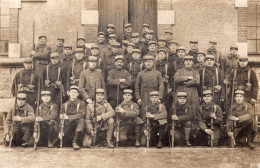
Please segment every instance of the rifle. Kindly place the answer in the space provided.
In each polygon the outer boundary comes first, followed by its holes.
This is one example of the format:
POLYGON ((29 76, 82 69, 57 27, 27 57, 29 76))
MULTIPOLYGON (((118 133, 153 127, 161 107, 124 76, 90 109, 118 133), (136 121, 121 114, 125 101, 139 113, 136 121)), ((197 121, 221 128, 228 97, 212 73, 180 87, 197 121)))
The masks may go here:
MULTIPOLYGON (((60 108, 60 113, 62 113, 63 114, 62 117, 61 122, 60 137, 59 135, 60 141, 60 148, 64 147, 63 146, 63 142, 64 130, 64 122, 65 118, 64 120, 64 114, 62 109, 62 105, 63 103, 62 99, 63 95, 63 87, 61 84, 60 91, 60 103, 61 101, 60 108)), ((66 110, 66 106, 65 109, 63 110, 66 110)))
POLYGON ((35 20, 33 20, 33 50, 35 50, 35 20))
MULTIPOLYGON (((35 120, 34 125, 34 131, 33 135, 34 139, 34 150, 38 149, 37 148, 37 144, 40 138, 40 124, 39 122, 35 120)), ((41 82, 40 84, 41 81, 39 77, 38 86, 37 101, 35 102, 37 106, 36 111, 36 115, 35 113, 36 117, 39 115, 40 98, 40 90, 41 90, 40 86, 41 82)))
POLYGON ((96 104, 96 83, 95 81, 95 85, 94 98, 94 119, 95 117, 94 126, 94 130, 93 133, 94 131, 93 140, 93 145, 95 148, 96 141, 97 127, 97 119, 96 104))
MULTIPOLYGON (((148 131, 147 138, 147 147, 148 149, 150 145, 149 141, 150 143, 150 130, 151 132, 150 123, 150 119, 148 118, 146 118, 147 124, 146 122, 147 126, 147 133, 148 131)), ((146 109, 146 113, 148 111, 147 107, 146 109)))
MULTIPOLYGON (((213 132, 214 130, 214 122, 212 116, 211 118, 210 129, 211 129, 213 133, 211 135, 210 138, 210 146, 213 147, 214 143, 214 132, 213 132)), ((212 103, 213 101, 212 109, 212 113, 215 113, 215 107, 214 109, 215 105, 214 100, 215 84, 215 78, 214 77, 212 78, 213 82, 212 97, 212 103)))
MULTIPOLYGON (((120 122, 119 113, 117 113, 116 116, 116 147, 118 147, 119 141, 119 136, 120 122)), ((119 83, 117 86, 117 106, 118 108, 119 100, 119 83)))
MULTIPOLYGON (((15 121, 12 121, 11 128, 9 134, 9 148, 11 148, 12 143, 14 135, 14 129, 15 121)), ((17 86, 17 82, 16 80, 15 89, 15 101, 14 108, 14 112, 13 116, 17 115, 16 114, 17 100, 18 89, 17 86)))
MULTIPOLYGON (((174 145, 174 141, 176 140, 174 140, 175 126, 175 122, 176 121, 172 120, 172 133, 171 138, 172 136, 171 142, 171 146, 173 149, 174 145)), ((177 95, 174 93, 176 92, 175 87, 175 83, 174 81, 173 88, 173 94, 176 96, 173 96, 174 100, 174 108, 175 106, 173 114, 177 115, 176 114, 176 107, 177 101, 176 103, 177 95)))

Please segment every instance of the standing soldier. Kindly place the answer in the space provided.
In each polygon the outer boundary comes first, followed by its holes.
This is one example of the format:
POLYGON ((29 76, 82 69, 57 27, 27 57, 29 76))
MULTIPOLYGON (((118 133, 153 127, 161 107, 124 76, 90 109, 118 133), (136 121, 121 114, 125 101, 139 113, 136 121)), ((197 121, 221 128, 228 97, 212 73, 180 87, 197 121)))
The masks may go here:
POLYGON ((131 23, 127 23, 126 25, 125 23, 124 29, 125 33, 124 31, 123 39, 121 40, 126 40, 131 41, 132 31, 132 27, 131 23))
POLYGON ((74 55, 72 55, 72 46, 67 44, 65 44, 63 50, 64 50, 60 60, 63 66, 68 67, 69 67, 69 66, 72 62, 73 58, 74 60, 74 55))
POLYGON ((58 109, 57 105, 52 102, 51 97, 51 92, 45 90, 41 92, 41 97, 42 103, 39 107, 39 114, 40 115, 36 116, 36 121, 41 122, 40 125, 40 130, 41 135, 40 136, 41 138, 39 142, 41 144, 45 144, 43 143, 47 141, 43 141, 47 139, 48 139, 48 148, 52 148, 54 143, 54 139, 57 134, 57 121, 56 121, 58 114, 58 109))
POLYGON ((54 48, 52 52, 57 52, 59 55, 61 59, 62 54, 63 56, 64 44, 64 38, 59 37, 58 39, 57 37, 57 44, 55 48, 54 48))
POLYGON ((140 37, 139 33, 132 33, 131 40, 131 42, 135 43, 134 44, 134 48, 139 49, 141 50, 143 46, 143 45, 140 40, 140 37))
POLYGON ((234 137, 236 142, 241 138, 247 138, 247 143, 249 148, 252 149, 255 147, 253 141, 254 134, 257 132, 257 128, 255 123, 254 125, 255 119, 254 121, 253 110, 251 104, 245 102, 244 99, 244 91, 240 90, 236 90, 238 91, 235 91, 235 102, 231 111, 229 115, 229 119, 230 123, 228 125, 228 136, 230 137, 234 137), (231 127, 234 127, 234 130, 231 130, 231 127))
POLYGON ((167 39, 165 37, 161 37, 159 38, 158 39, 158 49, 164 49, 168 52, 166 54, 167 56, 168 59, 169 48, 167 46, 167 39))
POLYGON ((153 59, 156 60, 158 55, 157 50, 157 45, 156 41, 149 41, 148 44, 148 50, 147 55, 151 55, 155 58, 153 59))
POLYGON ((133 96, 132 95, 133 93, 131 89, 126 89, 124 90, 123 99, 124 99, 122 103, 117 107, 116 106, 115 112, 118 113, 119 113, 120 122, 119 139, 120 144, 121 144, 124 146, 128 145, 132 145, 131 141, 135 142, 136 147, 138 147, 140 146, 140 142, 139 141, 141 136, 140 134, 140 130, 137 130, 141 127, 136 127, 137 123, 137 117, 139 116, 140 110, 138 104, 134 103, 132 100, 133 96))
POLYGON ((126 52, 127 51, 126 55, 125 53, 124 56, 124 62, 125 66, 128 65, 131 59, 133 49, 134 49, 135 44, 130 42, 127 44, 126 52))
POLYGON ((169 46, 171 40, 173 40, 173 33, 170 31, 165 31, 165 35, 167 43, 167 46, 169 46))
POLYGON ((115 32, 115 25, 111 24, 108 24, 107 27, 106 31, 107 29, 106 35, 107 40, 108 39, 110 34, 114 34, 115 32))
MULTIPOLYGON (((63 104, 61 109, 60 120, 64 119, 65 121, 64 128, 63 133, 64 131, 64 138, 65 142, 64 144, 68 144, 72 139, 73 137, 72 145, 75 150, 79 150, 80 148, 79 143, 79 139, 83 131, 85 120, 84 120, 86 112, 86 104, 82 101, 78 99, 79 94, 79 90, 77 86, 71 86, 68 92, 69 100, 67 101, 63 104)), ((59 134, 59 137, 63 136, 63 135, 59 134)))
POLYGON ((144 130, 144 136, 143 136, 141 141, 142 145, 145 145, 146 139, 145 135, 147 136, 149 134, 150 139, 147 141, 151 142, 151 146, 155 145, 156 143, 157 135, 159 134, 159 140, 158 138, 157 148, 162 148, 163 146, 163 142, 162 144, 165 135, 167 122, 167 112, 165 107, 160 101, 159 96, 159 92, 157 91, 154 91, 150 92, 150 101, 151 101, 150 105, 148 105, 145 112, 146 112, 146 116, 145 117, 146 119, 151 121, 150 124, 150 130, 145 129, 147 128, 145 125, 144 130))
POLYGON ((173 104, 171 110, 170 109, 170 114, 168 118, 168 121, 172 121, 171 120, 175 121, 174 126, 174 130, 175 131, 171 130, 171 135, 174 134, 174 139, 176 144, 179 145, 184 145, 184 144, 189 147, 191 146, 190 142, 191 122, 192 116, 192 112, 189 105, 185 102, 187 102, 187 92, 178 92, 177 95, 177 99, 176 104, 173 104), (183 143, 184 141, 185 139, 185 143, 183 143))
POLYGON ((203 102, 196 110, 196 118, 199 129, 200 127, 201 133, 201 137, 199 136, 197 137, 202 145, 208 145, 209 139, 208 137, 213 134, 214 139, 213 140, 213 146, 218 146, 218 142, 221 132, 221 126, 223 119, 222 111, 219 105, 214 104, 214 101, 212 95, 212 91, 210 90, 204 90, 203 93, 203 102), (210 121, 213 119, 213 122, 210 121), (211 125, 212 123, 213 125, 213 126, 211 125), (211 129, 212 127, 213 129, 213 130, 211 129))
POLYGON ((100 49, 98 44, 95 44, 91 45, 91 56, 93 56, 97 57, 97 69, 98 69, 102 70, 101 66, 101 62, 100 49))
POLYGON ((46 44, 47 42, 47 36, 45 35, 40 35, 39 38, 39 43, 36 47, 35 50, 32 51, 31 54, 33 57, 35 72, 36 74, 40 76, 42 72, 45 68, 49 62, 50 58, 51 48, 46 44))
POLYGON ((198 72, 204 68, 205 66, 205 61, 204 63, 205 59, 205 55, 206 56, 204 52, 198 51, 197 59, 197 63, 193 64, 193 69, 197 70, 198 72))
POLYGON ((85 41, 86 41, 84 37, 83 36, 79 36, 78 35, 77 40, 76 48, 83 48, 83 52, 86 57, 87 57, 90 52, 89 50, 85 45, 85 41))
POLYGON ((192 39, 194 40, 190 40, 190 46, 191 48, 189 52, 188 51, 188 55, 193 56, 193 60, 194 64, 197 63, 197 52, 199 51, 198 48, 198 40, 196 39, 192 39))
POLYGON ((5 131, 5 140, 16 145, 18 145, 22 144, 23 147, 27 147, 33 145, 29 140, 32 138, 30 129, 32 128, 35 117, 33 108, 28 104, 26 102, 26 94, 22 93, 18 93, 17 96, 17 103, 15 107, 16 108, 11 108, 7 115, 5 122, 5 128, 4 133, 5 131), (12 135, 9 135, 10 131, 12 126, 13 131, 12 135), (12 139, 12 142, 10 142, 10 139, 12 139), (13 136, 13 138, 9 137, 13 136))
POLYGON ((114 118, 115 113, 113 109, 109 103, 104 100, 104 93, 105 93, 104 89, 100 89, 96 89, 96 114, 97 117, 95 119, 94 109, 94 105, 95 103, 89 104, 87 105, 86 122, 86 128, 87 132, 84 136, 83 145, 85 147, 91 147, 92 143, 92 138, 90 137, 96 136, 98 141, 97 144, 100 145, 104 145, 102 142, 102 138, 106 137, 107 145, 108 148, 114 148, 114 146, 112 142, 111 143, 114 125, 114 121, 113 116, 114 118), (97 130, 94 130, 93 126, 92 125, 95 121, 96 119, 97 121, 97 130))
POLYGON ((106 39, 105 34, 104 32, 99 32, 97 35, 97 40, 99 48, 100 52, 101 51, 105 48, 107 47, 106 39))
POLYGON ((180 68, 184 68, 184 58, 186 54, 186 50, 184 46, 179 46, 177 49, 177 56, 175 62, 174 60, 172 64, 173 70, 173 74, 175 74, 177 70, 182 69, 180 68))
POLYGON ((143 24, 142 35, 142 42, 145 38, 145 35, 147 31, 147 29, 148 31, 150 27, 149 24, 143 24))
MULTIPOLYGON (((113 69, 108 72, 107 83, 107 84, 109 88, 108 95, 108 99, 112 107, 115 108, 117 104, 117 96, 115 95, 119 94, 119 97, 122 98, 122 90, 130 87, 132 83, 130 74, 125 70, 123 69, 124 63, 124 59, 122 55, 117 55, 119 56, 115 56, 115 69, 113 69), (117 86, 118 84, 120 89, 119 88, 119 93, 117 93, 117 86)), ((119 100, 122 101, 122 100, 123 99, 119 100)))
POLYGON ((100 88, 104 89, 104 100, 107 100, 106 87, 106 86, 102 73, 98 70, 96 69, 97 61, 97 57, 93 56, 89 56, 88 69, 81 72, 79 79, 79 87, 80 95, 82 96, 83 100, 90 104, 92 103, 94 99, 94 95, 95 87, 96 85, 96 88, 100 88))
POLYGON ((178 42, 174 40, 170 40, 172 41, 169 41, 168 46, 169 50, 168 57, 168 61, 172 66, 173 62, 174 61, 176 60, 178 56, 177 57, 177 52, 178 42))
POLYGON ((156 41, 156 39, 154 37, 154 31, 149 29, 147 31, 146 29, 145 37, 146 38, 142 40, 143 44, 142 52, 142 56, 146 55, 148 51, 149 43, 151 41, 156 41))
POLYGON ((219 69, 220 68, 222 67, 222 59, 223 59, 219 52, 219 50, 218 52, 216 48, 217 46, 217 42, 215 40, 211 40, 210 42, 209 40, 209 47, 207 51, 207 55, 214 55, 215 57, 215 62, 219 69))

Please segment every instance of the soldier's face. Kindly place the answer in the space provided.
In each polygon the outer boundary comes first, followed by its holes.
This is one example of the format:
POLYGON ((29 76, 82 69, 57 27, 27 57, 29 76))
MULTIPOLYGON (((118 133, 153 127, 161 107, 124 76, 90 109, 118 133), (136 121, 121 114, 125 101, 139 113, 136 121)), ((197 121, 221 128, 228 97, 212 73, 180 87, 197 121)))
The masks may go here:
POLYGON ((70 55, 72 53, 72 49, 70 48, 64 48, 64 54, 66 55, 70 55))
POLYGON ((197 59, 198 62, 200 63, 204 62, 205 58, 203 54, 198 54, 197 59))
POLYGON ((28 70, 32 69, 32 62, 28 63, 30 62, 26 63, 23 63, 25 69, 28 70))
POLYGON ((89 61, 89 68, 91 69, 95 69, 96 68, 96 64, 98 64, 94 61, 89 61))
POLYGON ((165 33, 165 36, 167 40, 171 40, 172 38, 172 34, 168 33, 165 33))
POLYGON ((206 59, 206 66, 212 67, 213 65, 214 67, 215 61, 214 59, 208 59, 210 58, 206 59))
POLYGON ((116 38, 109 38, 109 44, 111 44, 115 42, 116 42, 116 38))
POLYGON ((81 39, 78 39, 77 44, 80 46, 84 46, 85 44, 85 40, 81 39))
POLYGON ((140 39, 139 37, 132 37, 131 40, 132 38, 132 42, 136 44, 137 43, 141 40, 140 39))
POLYGON ((232 49, 234 48, 230 49, 231 56, 232 55, 236 55, 238 51, 237 49, 232 49))
POLYGON ((242 67, 246 67, 248 64, 248 60, 239 60, 239 65, 242 67))
POLYGON ((191 68, 193 64, 193 60, 185 60, 184 62, 185 68, 191 68))
POLYGON ((191 42, 190 45, 191 49, 197 49, 198 45, 198 43, 191 42))
POLYGON ((237 104, 241 104, 244 100, 244 95, 240 94, 236 94, 235 99, 235 100, 237 104))
POLYGON ((95 56, 99 54, 99 49, 97 48, 92 48, 91 50, 91 54, 95 56))
POLYGON ((158 41, 159 48, 160 47, 165 47, 166 45, 166 41, 163 41, 162 40, 158 41))
POLYGON ((46 44, 47 42, 47 38, 46 37, 42 37, 39 39, 39 43, 42 44, 46 44))
POLYGON ((51 59, 50 59, 52 64, 55 65, 59 63, 59 57, 51 57, 51 59))
POLYGON ((149 51, 155 51, 156 49, 156 45, 154 44, 150 44, 148 48, 149 51))
POLYGON ((134 58, 135 60, 140 58, 140 53, 136 52, 132 53, 133 60, 134 58))
POLYGON ((17 98, 17 103, 18 107, 23 107, 25 105, 26 101, 26 99, 17 98))
POLYGON ((166 54, 164 52, 160 52, 159 51, 158 56, 160 60, 164 60, 166 58, 166 54))
POLYGON ((154 65, 154 61, 152 60, 146 60, 144 63, 146 68, 149 69, 151 69, 153 66, 154 65))
POLYGON ((70 100, 74 100, 77 99, 78 95, 79 97, 79 92, 77 90, 73 89, 71 89, 68 93, 68 94, 70 98, 70 100))
POLYGON ((114 53, 118 53, 119 51, 119 47, 115 46, 112 47, 112 52, 114 53))
POLYGON ((209 95, 205 95, 203 98, 204 102, 206 103, 210 103, 212 100, 212 95, 208 94, 209 95))
POLYGON ((128 53, 132 53, 132 50, 135 48, 132 46, 127 46, 127 51, 128 53))
POLYGON ((132 100, 132 95, 130 94, 124 94, 123 97, 124 101, 128 102, 128 101, 132 100))
POLYGON ((213 43, 209 43, 209 48, 211 48, 216 49, 216 45, 218 44, 213 43))
POLYGON ((186 51, 184 50, 179 50, 178 49, 177 54, 180 59, 183 59, 185 57, 186 53, 186 51))
POLYGON ((186 97, 178 97, 177 102, 181 105, 187 104, 186 103, 187 100, 186 97))
POLYGON ((177 46, 177 44, 173 43, 169 45, 169 48, 171 52, 176 52, 177 46))
POLYGON ((41 99, 43 102, 44 103, 49 103, 51 100, 51 96, 49 95, 42 95, 41 99))
POLYGON ((108 27, 107 30, 108 34, 110 34, 114 32, 114 28, 112 27, 108 27))
POLYGON ((102 93, 97 93, 96 95, 96 99, 97 103, 101 103, 104 99, 104 94, 102 93))
POLYGON ((77 59, 78 60, 79 60, 83 59, 84 55, 83 52, 77 52, 76 51, 75 56, 77 59))
POLYGON ((105 41, 105 36, 103 35, 99 35, 98 38, 98 42, 101 43, 105 41))
POLYGON ((147 38, 145 39, 151 40, 153 38, 153 34, 150 33, 146 33, 145 37, 147 38))
POLYGON ((58 41, 57 39, 57 46, 62 46, 64 43, 64 41, 59 39, 58 41))
POLYGON ((132 31, 132 27, 128 27, 126 29, 125 27, 125 31, 128 33, 131 33, 132 31))
POLYGON ((149 28, 150 27, 145 27, 147 26, 143 27, 143 32, 146 32, 149 28))
POLYGON ((154 104, 158 102, 159 98, 158 96, 151 96, 150 99, 151 103, 154 104))
POLYGON ((118 69, 122 69, 122 68, 124 64, 123 60, 119 59, 115 62, 115 67, 118 69))

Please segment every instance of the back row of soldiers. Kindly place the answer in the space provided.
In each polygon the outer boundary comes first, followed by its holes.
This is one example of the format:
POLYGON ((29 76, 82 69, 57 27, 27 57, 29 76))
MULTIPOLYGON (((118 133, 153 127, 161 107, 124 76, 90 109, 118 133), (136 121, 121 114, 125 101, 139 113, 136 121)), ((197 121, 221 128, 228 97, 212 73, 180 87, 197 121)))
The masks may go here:
POLYGON ((17 97, 17 104, 8 114, 5 127, 6 141, 14 138, 22 141, 23 146, 28 146, 44 138, 48 138, 48 147, 51 147, 64 137, 64 143, 67 144, 72 141, 73 149, 79 149, 79 140, 83 138, 83 146, 90 148, 93 144, 93 137, 105 138, 102 133, 106 132, 106 143, 108 147, 114 147, 112 135, 116 125, 115 134, 117 145, 132 145, 132 138, 136 147, 149 144, 161 147, 170 143, 173 146, 185 142, 185 146, 198 145, 198 139, 204 138, 203 144, 207 144, 208 134, 214 146, 218 145, 219 138, 227 136, 231 139, 230 143, 241 141, 246 137, 248 146, 253 149, 253 137, 256 132, 252 108, 251 104, 255 105, 258 91, 258 84, 255 72, 248 65, 248 57, 237 55, 238 46, 231 46, 229 55, 225 57, 220 55, 216 48, 217 42, 209 41, 209 48, 206 53, 198 51, 198 40, 190 40, 191 50, 187 52, 184 46, 179 46, 177 42, 171 39, 172 32, 165 32, 166 37, 158 38, 158 44, 147 24, 143 25, 143 34, 141 38, 139 33, 132 32, 131 24, 125 24, 125 33, 121 44, 114 33, 114 25, 108 24, 107 33, 99 32, 97 36, 98 43, 92 45, 90 49, 85 47, 85 41, 84 37, 78 37, 77 46, 73 52, 72 46, 64 44, 64 39, 58 38, 58 47, 54 50, 47 46, 47 36, 43 35, 39 36, 39 44, 31 53, 31 57, 25 59, 24 64, 25 68, 16 75, 13 83, 12 90, 13 95, 17 97), (35 134, 31 138, 32 130, 30 123, 39 122, 42 129, 48 131, 39 139, 35 134), (35 101, 38 94, 38 103, 41 96, 41 104, 36 107, 35 101), (16 130, 15 136, 10 136, 10 130, 16 130), (93 120, 97 123, 93 129, 93 120), (223 127, 227 128, 227 131, 223 131, 223 127), (114 122, 116 113, 116 122, 114 122))

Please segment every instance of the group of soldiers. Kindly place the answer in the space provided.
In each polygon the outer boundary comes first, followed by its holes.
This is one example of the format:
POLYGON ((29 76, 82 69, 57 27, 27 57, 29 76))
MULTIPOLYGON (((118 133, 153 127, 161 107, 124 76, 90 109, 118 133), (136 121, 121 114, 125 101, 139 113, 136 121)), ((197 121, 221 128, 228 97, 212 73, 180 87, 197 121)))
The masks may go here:
POLYGON ((133 32, 131 24, 125 24, 125 33, 122 39, 117 38, 114 24, 108 24, 106 33, 100 31, 97 35, 97 43, 88 48, 85 45, 85 37, 77 37, 77 42, 75 50, 71 45, 67 45, 64 38, 57 38, 57 45, 55 49, 51 49, 47 44, 47 35, 40 35, 38 44, 28 57, 24 59, 24 69, 17 73, 13 81, 12 93, 15 98, 15 104, 6 117, 5 126, 5 144, 28 146, 46 145, 50 148, 57 146, 72 146, 77 150, 81 146, 85 147, 106 146, 110 148, 121 146, 154 146, 158 147, 180 145, 186 146, 199 145, 211 146, 228 145, 232 147, 236 145, 248 145, 250 149, 254 148, 253 139, 257 132, 254 114, 258 90, 258 82, 255 72, 248 64, 248 56, 238 55, 238 47, 233 44, 230 48, 230 54, 226 56, 221 55, 217 49, 217 41, 210 41, 208 50, 204 52, 198 50, 198 40, 191 40, 189 51, 174 40, 172 32, 167 31, 164 36, 156 40, 154 36, 154 31, 150 29, 148 24, 143 24, 143 33, 133 32))

